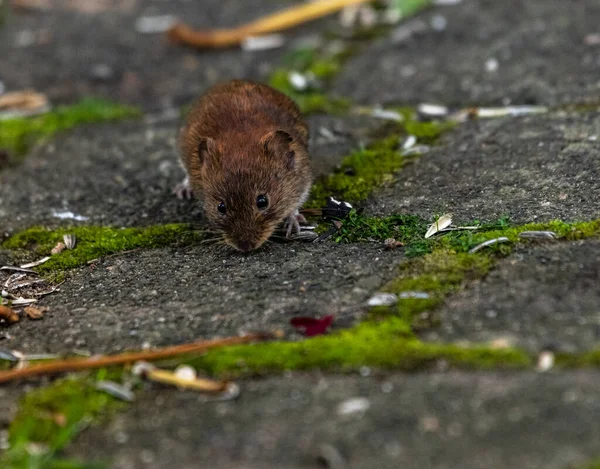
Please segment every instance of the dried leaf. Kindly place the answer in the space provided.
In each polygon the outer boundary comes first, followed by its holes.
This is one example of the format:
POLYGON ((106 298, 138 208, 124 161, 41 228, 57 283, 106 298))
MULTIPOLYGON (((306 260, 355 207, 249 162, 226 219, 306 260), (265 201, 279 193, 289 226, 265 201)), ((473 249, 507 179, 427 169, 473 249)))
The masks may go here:
POLYGON ((19 315, 12 309, 6 306, 0 306, 0 319, 3 319, 6 323, 11 324, 13 324, 19 321, 19 315))
POLYGON ((29 306, 24 308, 24 311, 28 318, 33 320, 42 319, 45 313, 48 309, 47 307, 42 307, 38 308, 29 306))
POLYGON ((325 334, 330 325, 332 324, 334 317, 333 315, 328 315, 321 318, 305 317, 295 317, 290 320, 290 324, 305 336, 309 337, 317 335, 325 334))
POLYGON ((429 238, 440 231, 450 226, 452 222, 452 214, 449 213, 442 216, 435 221, 428 229, 425 235, 425 239, 429 238))
POLYGON ((50 251, 51 255, 55 255, 60 253, 66 249, 66 245, 64 243, 60 242, 58 242, 55 247, 50 251))
POLYGON ((6 93, 0 96, 0 120, 21 117, 31 116, 44 113, 50 111, 50 105, 45 95, 29 90, 6 93))

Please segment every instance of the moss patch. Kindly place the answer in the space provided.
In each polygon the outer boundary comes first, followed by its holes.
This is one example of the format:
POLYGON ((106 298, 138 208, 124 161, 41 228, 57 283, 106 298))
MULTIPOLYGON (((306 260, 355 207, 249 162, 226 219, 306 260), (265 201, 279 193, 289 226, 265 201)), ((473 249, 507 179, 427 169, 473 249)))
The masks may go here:
POLYGON ((444 132, 453 127, 453 123, 423 122, 416 121, 416 115, 411 109, 403 109, 404 122, 393 125, 390 135, 377 141, 366 148, 358 150, 345 157, 336 171, 315 181, 306 207, 321 207, 328 196, 332 195, 348 202, 357 203, 367 198, 373 190, 384 184, 394 180, 394 173, 400 169, 406 162, 418 156, 414 154, 409 156, 404 156, 401 149, 401 141, 408 135, 414 135, 422 143, 432 143, 444 132))
POLYGON ((412 257, 429 253, 436 249, 450 249, 460 252, 464 252, 485 241, 501 237, 507 237, 509 242, 491 246, 485 252, 499 252, 505 254, 510 252, 516 242, 527 243, 527 239, 520 238, 519 234, 525 231, 553 231, 558 238, 571 241, 581 239, 600 236, 600 219, 587 222, 569 223, 558 220, 548 222, 511 226, 505 218, 490 223, 470 222, 469 226, 479 226, 478 230, 471 230, 451 231, 436 235, 428 239, 423 238, 431 222, 412 215, 393 215, 386 217, 367 217, 352 211, 345 220, 342 227, 332 239, 339 243, 372 242, 382 243, 386 238, 393 238, 403 243, 405 252, 408 257, 412 257))
POLYGON ((341 371, 353 370, 363 366, 371 366, 381 368, 394 368, 408 371, 427 368, 440 360, 446 361, 449 365, 470 368, 525 367, 531 364, 530 356, 521 351, 513 349, 495 350, 485 347, 474 347, 466 348, 451 344, 426 344, 413 337, 407 323, 400 318, 394 317, 381 321, 369 320, 351 329, 298 342, 283 342, 238 346, 212 351, 203 356, 189 359, 187 363, 207 371, 214 375, 231 377, 243 375, 257 375, 288 370, 331 369, 341 371))
POLYGON ((58 452, 83 429, 90 424, 108 416, 126 405, 105 393, 95 389, 95 380, 106 379, 107 374, 105 370, 100 370, 95 377, 83 377, 62 379, 49 386, 31 391, 24 396, 16 416, 9 428, 9 440, 10 448, 5 452, 0 460, 0 467, 8 469, 67 469, 99 467, 77 462, 56 459, 58 452))
POLYGON ((138 248, 154 248, 171 245, 180 245, 189 244, 202 239, 202 233, 193 230, 189 225, 179 224, 170 224, 141 228, 123 228, 84 226, 51 230, 40 227, 34 227, 14 235, 2 243, 2 248, 19 251, 35 252, 37 256, 44 256, 49 255, 51 249, 67 234, 76 235, 77 243, 73 250, 65 250, 59 254, 52 256, 50 260, 36 268, 37 272, 51 274, 84 265, 91 260, 107 255, 138 248))
POLYGON ((128 118, 139 117, 142 113, 135 108, 116 104, 97 99, 86 99, 77 104, 69 106, 60 106, 48 113, 43 115, 29 118, 18 118, 0 121, 0 149, 3 149, 16 156, 22 155, 34 144, 43 139, 51 136, 58 132, 70 129, 81 124, 111 121, 128 118))

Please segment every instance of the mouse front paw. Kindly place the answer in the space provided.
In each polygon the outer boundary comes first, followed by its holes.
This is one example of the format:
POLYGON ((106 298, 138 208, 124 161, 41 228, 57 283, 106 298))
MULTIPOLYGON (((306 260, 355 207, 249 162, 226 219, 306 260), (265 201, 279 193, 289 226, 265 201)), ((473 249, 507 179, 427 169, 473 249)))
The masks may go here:
POLYGON ((191 187, 190 182, 188 176, 184 180, 177 184, 173 191, 178 199, 191 199, 193 196, 193 191, 191 187))
POLYGON ((300 214, 298 210, 296 210, 285 219, 286 238, 290 238, 294 232, 299 234, 301 230, 300 227, 300 223, 306 223, 306 220, 304 216, 300 214))

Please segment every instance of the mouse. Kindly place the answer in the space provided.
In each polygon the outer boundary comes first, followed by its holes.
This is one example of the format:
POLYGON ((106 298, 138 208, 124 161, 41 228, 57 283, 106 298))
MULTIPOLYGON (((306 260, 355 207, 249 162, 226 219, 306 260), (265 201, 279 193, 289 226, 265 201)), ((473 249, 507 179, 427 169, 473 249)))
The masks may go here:
POLYGON ((283 222, 287 239, 300 230, 300 223, 306 222, 299 210, 308 197, 313 180, 310 156, 308 150, 309 130, 300 110, 293 100, 281 92, 265 84, 244 80, 234 80, 215 85, 199 98, 191 108, 179 133, 179 146, 180 160, 187 176, 174 190, 178 198, 198 198, 208 222, 221 234, 228 245, 239 251, 248 252, 257 249, 268 239, 283 222))

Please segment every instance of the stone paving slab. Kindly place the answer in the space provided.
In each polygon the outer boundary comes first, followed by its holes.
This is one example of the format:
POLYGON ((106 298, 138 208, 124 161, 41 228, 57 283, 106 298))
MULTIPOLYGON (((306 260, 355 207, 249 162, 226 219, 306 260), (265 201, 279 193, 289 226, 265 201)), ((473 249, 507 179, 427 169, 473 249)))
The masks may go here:
MULTIPOLYGON (((140 106, 146 111, 159 112, 188 104, 209 87, 218 81, 234 78, 264 79, 289 48, 285 47, 268 51, 245 52, 237 48, 212 51, 198 51, 168 43, 163 34, 143 35, 135 31, 135 22, 141 16, 173 15, 198 28, 231 27, 273 12, 286 6, 267 0, 237 1, 210 0, 199 3, 182 0, 163 2, 148 0, 129 0, 125 2, 70 2, 54 0, 52 10, 14 13, 0 30, 0 56, 2 60, 0 78, 9 90, 32 88, 47 94, 53 102, 71 102, 91 95, 140 106), (21 47, 24 38, 33 36, 33 44, 21 47), (85 11, 92 4, 99 5, 100 11, 85 11)), ((289 34, 290 41, 313 36, 331 19, 298 28, 289 34)))
POLYGON ((161 469, 167 467, 182 469, 205 467, 236 469, 273 468, 297 469, 326 467, 362 469, 432 468, 437 469, 463 468, 468 469, 561 469, 570 464, 581 464, 597 453, 600 425, 597 416, 600 411, 600 402, 595 397, 600 381, 600 373, 587 371, 543 375, 532 373, 437 373, 413 375, 379 373, 375 376, 324 376, 317 374, 291 374, 285 377, 242 382, 243 392, 236 402, 202 403, 196 394, 169 390, 147 390, 126 414, 118 416, 106 426, 91 429, 82 435, 68 451, 68 455, 89 458, 113 458, 112 469, 161 469), (346 462, 324 466, 317 461, 322 445, 331 445, 346 462), (340 415, 340 404, 354 398, 366 399, 368 409, 340 415))
POLYGON ((569 352, 589 350, 600 346, 600 292, 598 288, 600 280, 600 242, 595 240, 571 243, 549 244, 520 250, 501 262, 485 279, 448 300, 438 312, 442 325, 424 336, 430 339, 447 341, 464 340, 483 342, 502 338, 536 353, 546 346, 569 352))
POLYGON ((405 104, 434 101, 453 106, 517 104, 536 104, 555 105, 589 101, 597 103, 600 92, 598 47, 584 43, 586 35, 597 33, 600 16, 600 4, 594 1, 568 2, 560 0, 519 0, 508 3, 491 0, 464 0, 457 5, 435 8, 399 26, 399 30, 374 43, 351 61, 336 81, 334 91, 351 97, 362 103, 405 104), (408 30, 418 31, 407 38, 408 30))
POLYGON ((129 348, 139 349, 146 342, 154 346, 187 342, 217 336, 237 335, 240 331, 282 329, 293 333, 288 321, 295 315, 310 316, 336 314, 336 327, 348 327, 364 314, 364 302, 379 285, 394 277, 397 264, 404 258, 401 253, 385 251, 375 245, 358 245, 304 244, 297 242, 289 244, 273 244, 247 257, 217 246, 198 246, 181 249, 167 249, 142 251, 102 261, 96 266, 80 269, 61 287, 61 291, 44 299, 42 304, 51 308, 42 322, 23 320, 10 328, 11 340, 3 344, 23 351, 58 353, 80 348, 95 353, 107 353, 129 348))
POLYGON ((457 222, 465 223, 475 220, 492 221, 507 215, 513 223, 525 223, 558 219, 569 221, 583 221, 597 218, 600 213, 600 186, 597 181, 600 170, 600 114, 595 112, 553 114, 472 122, 464 124, 442 139, 442 144, 408 166, 400 173, 395 184, 380 191, 368 203, 367 210, 375 215, 402 212, 416 214, 426 218, 452 212, 457 222))

